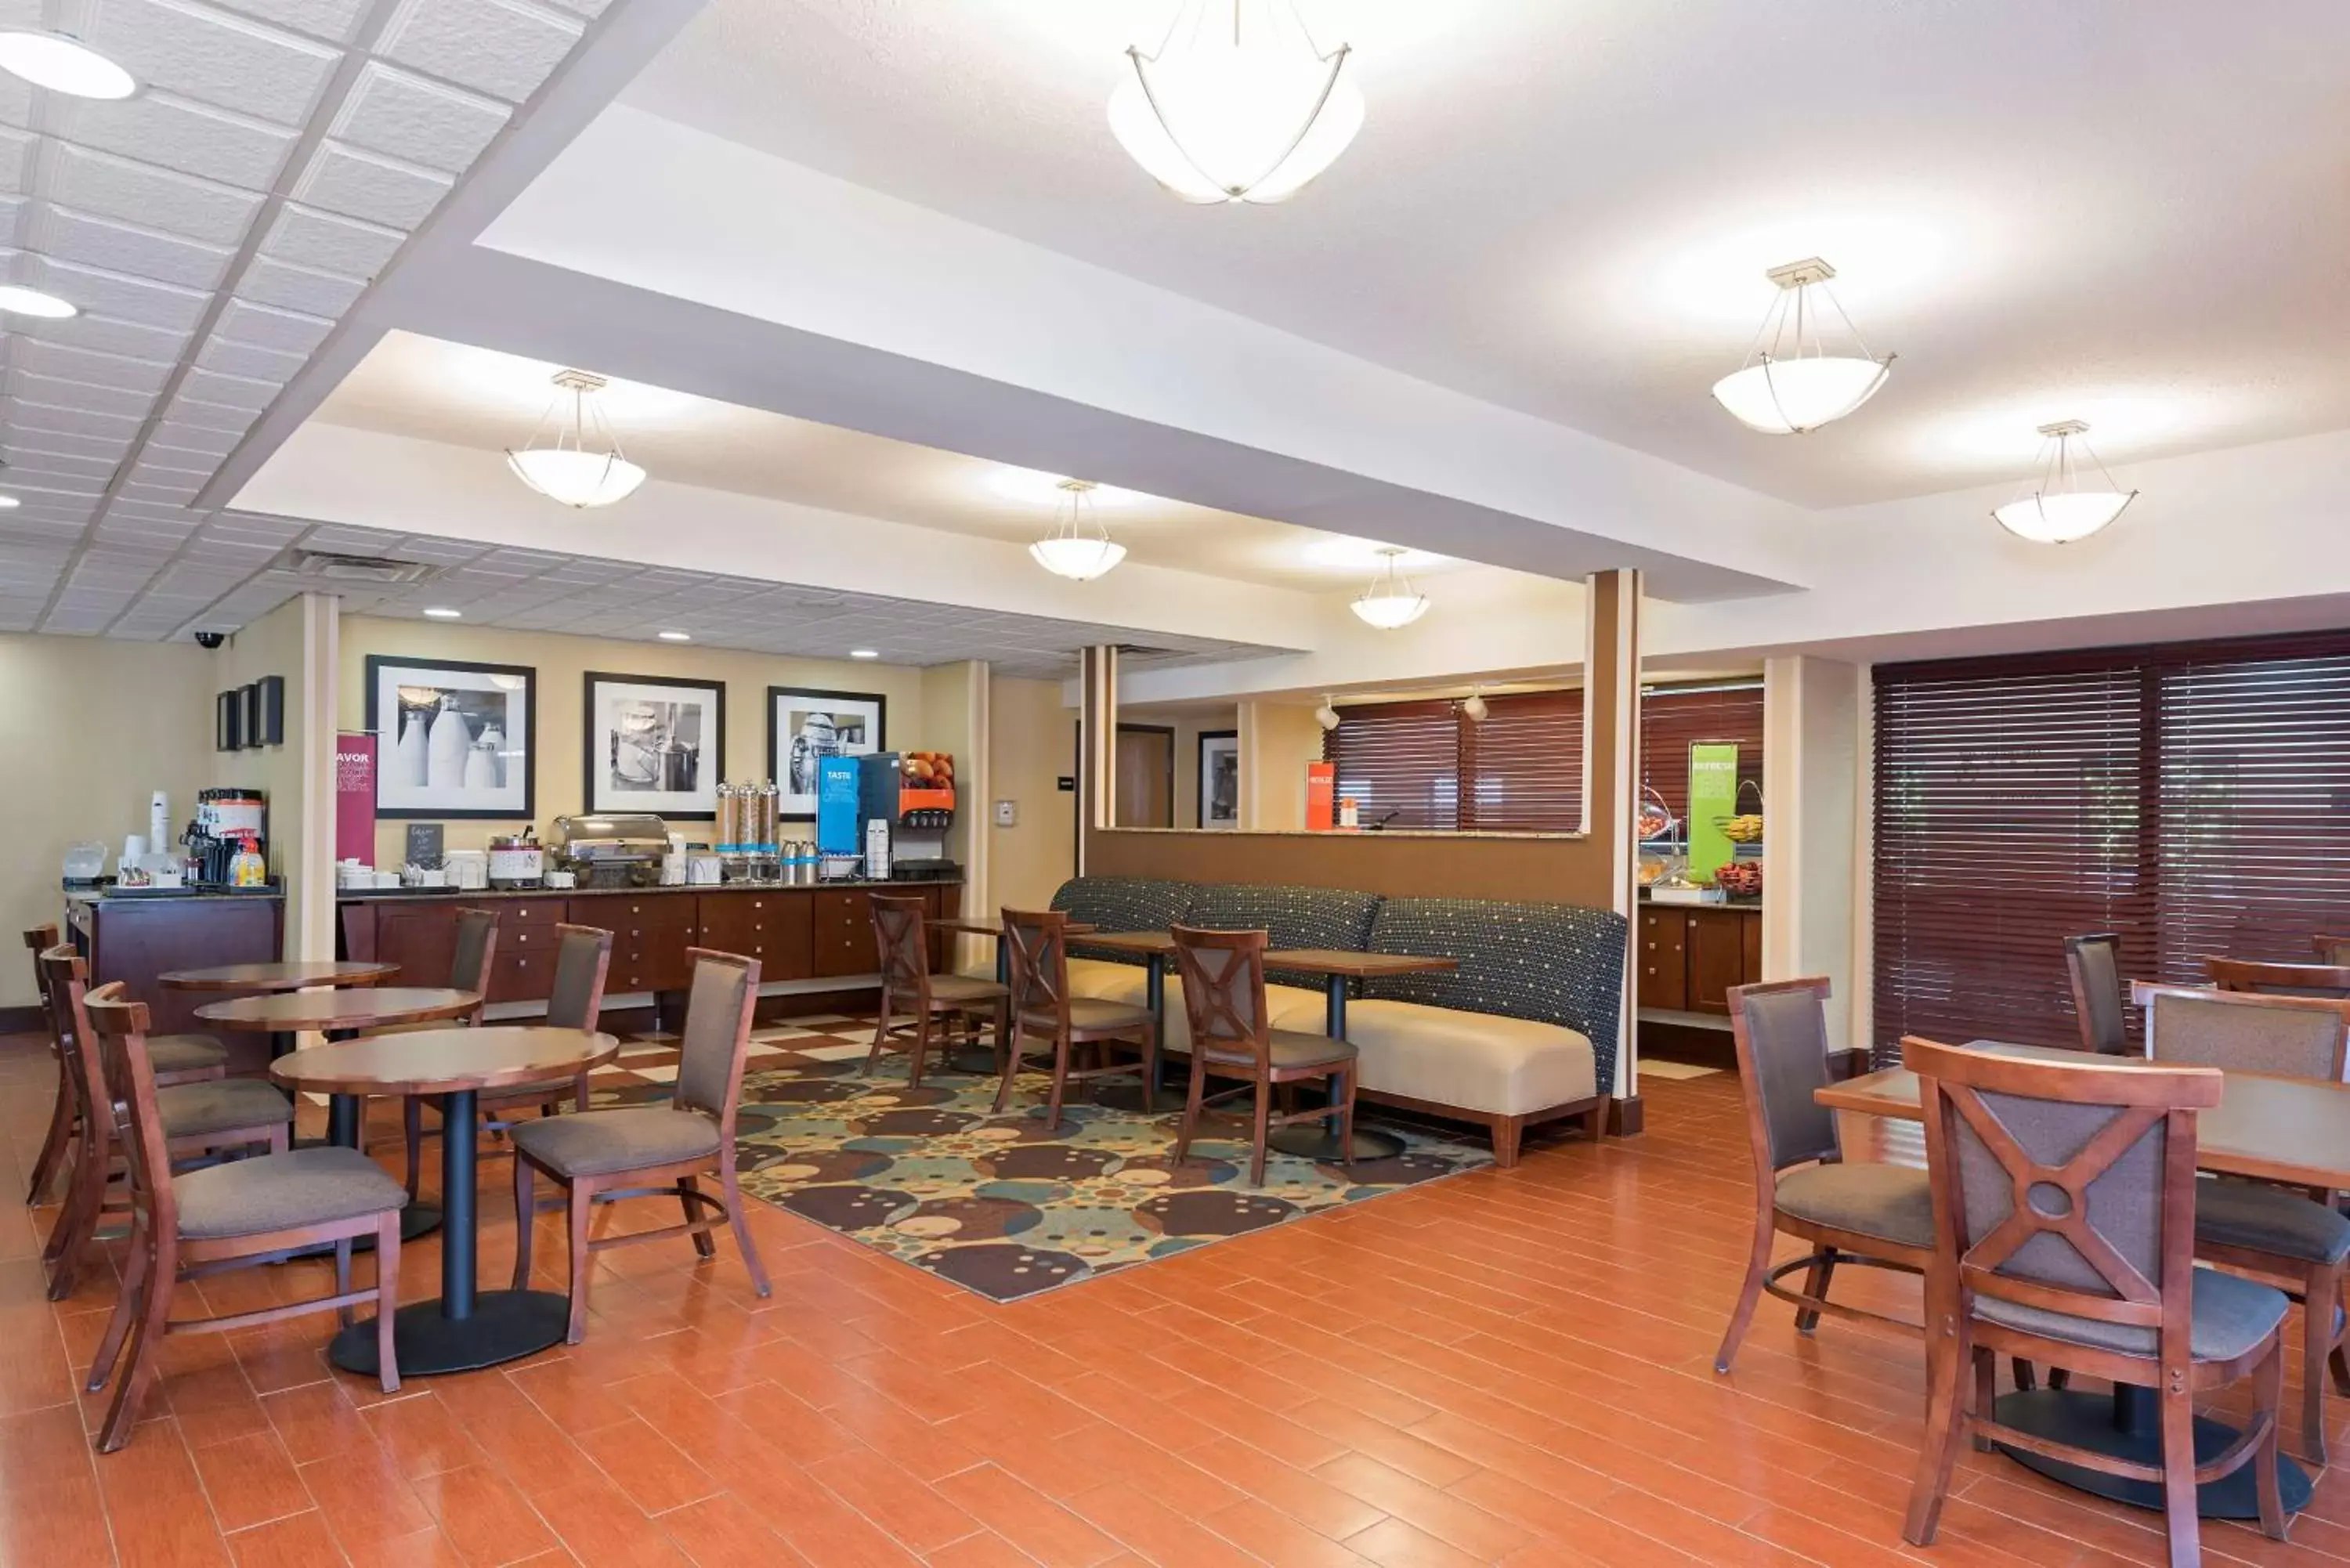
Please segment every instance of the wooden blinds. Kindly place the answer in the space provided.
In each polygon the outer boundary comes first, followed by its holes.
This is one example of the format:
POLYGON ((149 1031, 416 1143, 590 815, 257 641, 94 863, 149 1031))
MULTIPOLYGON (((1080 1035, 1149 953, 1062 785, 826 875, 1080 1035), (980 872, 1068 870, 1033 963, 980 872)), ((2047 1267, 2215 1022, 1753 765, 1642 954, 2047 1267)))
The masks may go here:
POLYGON ((2118 932, 2125 976, 2199 982, 2204 955, 2309 960, 2309 936, 2350 919, 2350 635, 2323 637, 2096 650, 2074 654, 1881 667, 1876 671, 1875 1035, 1881 1054, 1908 1033, 1948 1041, 1990 1038, 2065 1046, 2078 1042, 2061 945, 2067 934, 2118 932))
MULTIPOLYGON (((1758 684, 1653 689, 1643 691, 1640 706, 1642 784, 1662 794, 1673 817, 1685 822, 1688 815, 1688 746, 1700 742, 1736 742, 1740 747, 1738 774, 1742 785, 1750 780, 1760 787, 1763 764, 1763 689, 1758 684)), ((1753 793, 1741 791, 1750 803, 1753 793)))
POLYGON ((1559 832, 1581 828, 1584 748, 1582 692, 1571 691, 1492 697, 1483 722, 1470 721, 1452 701, 1360 704, 1341 709, 1341 723, 1325 736, 1325 759, 1336 764, 1336 794, 1356 800, 1359 825, 1403 829, 1559 832))

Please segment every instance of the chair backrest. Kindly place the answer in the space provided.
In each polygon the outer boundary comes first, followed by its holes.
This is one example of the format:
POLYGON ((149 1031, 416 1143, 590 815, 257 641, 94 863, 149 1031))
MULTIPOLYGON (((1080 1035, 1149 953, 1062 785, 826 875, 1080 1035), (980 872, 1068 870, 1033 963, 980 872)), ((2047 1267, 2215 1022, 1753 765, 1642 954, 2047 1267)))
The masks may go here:
POLYGON ((131 999, 123 981, 113 981, 83 994, 77 982, 73 998, 89 1050, 99 1060, 119 1146, 125 1155, 133 1209, 146 1210, 151 1234, 167 1237, 176 1233, 176 1211, 166 1136, 162 1126, 146 1041, 151 1017, 146 1004, 131 999))
POLYGON ((1839 1147, 1834 1113, 1817 1103, 1814 1094, 1828 1083, 1827 1058, 1830 1044, 1825 1005, 1831 992, 1828 979, 1804 978, 1732 988, 1728 993, 1733 1038, 1758 1178, 1766 1192, 1775 1173, 1792 1166, 1836 1156, 1839 1147))
POLYGON ((1024 911, 1006 908, 1001 911, 1014 1015, 1049 1014, 1058 1025, 1066 1024, 1068 1013, 1066 915, 1057 910, 1024 911))
POLYGON ((692 947, 687 950, 692 977, 681 1036, 681 1058, 674 1087, 674 1103, 680 1108, 703 1111, 717 1116, 730 1147, 762 967, 757 959, 692 947))
POLYGON ((456 912, 455 936, 449 983, 452 989, 481 992, 487 989, 495 944, 499 917, 495 910, 474 908, 460 908, 456 912))
POLYGON ((1253 1058, 1260 1075, 1270 1068, 1270 1029, 1263 957, 1271 939, 1266 930, 1222 931, 1177 925, 1171 928, 1193 1050, 1201 1050, 1211 1044, 1246 1052, 1253 1058))
POLYGON ((54 922, 24 930, 23 939, 31 957, 36 985, 36 998, 46 1021, 54 1033, 55 1025, 51 1012, 49 993, 42 960, 45 951, 57 945, 59 939, 59 929, 54 922))
POLYGON ((879 964, 885 999, 899 997, 913 997, 918 1006, 927 1006, 929 980, 928 947, 923 899, 919 896, 874 894, 868 898, 877 943, 879 964))
POLYGON ((2136 1062, 2031 1060, 1910 1038, 1902 1041, 1904 1064, 1919 1077, 1939 1266, 1929 1273, 1929 1314, 1970 1311, 1976 1295, 2150 1333, 2163 1366, 2188 1365, 2192 1300, 2197 1113, 2220 1103, 2224 1079, 2213 1068, 2153 1068, 2136 1062))
POLYGON ((2120 1054, 2131 1052, 2131 1043, 2125 1008, 2125 988, 2118 958, 2120 937, 2111 932, 2066 937, 2064 942, 2067 969, 2084 1049, 2094 1053, 2120 1054))
POLYGON ((2319 934, 2312 937, 2313 950, 2320 963, 2336 966, 2350 965, 2350 937, 2319 934))
POLYGON ((37 955, 45 1001, 50 1017, 53 1040, 64 1064, 65 1078, 85 1128, 93 1128, 100 1140, 112 1136, 114 1119, 110 1108, 111 1099, 91 1037, 83 1002, 87 978, 86 961, 71 943, 59 943, 37 955))
POLYGON ((556 955, 546 1017, 548 1026, 592 1030, 598 1027, 614 936, 608 929, 571 924, 558 924, 556 955))
POLYGON ((2335 1083, 2345 1081, 2345 1048, 2350 1046, 2350 1000, 2231 992, 2137 982, 2132 992, 2146 1019, 2146 1054, 2154 1061, 2303 1077, 2335 1083))
POLYGON ((2272 995, 2337 998, 2350 998, 2350 967, 2329 964, 2279 963, 2207 957, 2202 961, 2209 977, 2220 991, 2272 995))

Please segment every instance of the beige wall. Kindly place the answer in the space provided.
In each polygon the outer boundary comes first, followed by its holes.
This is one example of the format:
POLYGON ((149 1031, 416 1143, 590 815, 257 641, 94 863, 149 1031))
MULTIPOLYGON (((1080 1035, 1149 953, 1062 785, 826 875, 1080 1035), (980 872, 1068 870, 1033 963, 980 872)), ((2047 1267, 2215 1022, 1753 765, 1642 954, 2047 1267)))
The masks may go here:
POLYGON ((1018 821, 1014 827, 990 826, 989 898, 996 907, 1043 908, 1074 869, 1076 794, 1057 789, 1057 780, 1076 768, 1076 710, 1064 706, 1062 682, 999 678, 991 682, 989 800, 970 802, 966 809, 993 824, 993 800, 1011 799, 1017 806, 1018 821))
MULTIPOLYGON (((879 693, 887 699, 884 744, 894 749, 959 750, 951 739, 942 744, 927 722, 923 670, 870 662, 808 660, 685 645, 631 642, 354 616, 341 624, 339 722, 348 729, 363 728, 366 710, 365 659, 374 653, 425 660, 440 658, 523 665, 536 670, 534 824, 544 836, 554 818, 583 810, 584 687, 587 671, 711 679, 726 688, 724 779, 736 781, 768 778, 767 688, 772 685, 879 693)), ((452 848, 482 846, 490 836, 518 830, 519 822, 467 821, 448 823, 445 842, 452 848)), ((377 864, 390 868, 402 859, 406 818, 378 823, 377 864)), ((685 830, 704 837, 701 824, 685 830)))
POLYGON ((192 814, 196 791, 213 783, 213 693, 228 682, 217 674, 215 657, 185 643, 145 644, 86 637, 0 634, 0 750, 12 759, 8 798, 12 873, 5 885, 9 959, 0 965, 0 1006, 29 1006, 36 1001, 30 963, 16 950, 16 932, 62 919, 61 866, 67 845, 85 838, 107 845, 109 869, 127 833, 147 834, 151 792, 167 790, 174 836, 192 814))
POLYGON ((1291 831, 1305 827, 1305 771, 1307 763, 1321 760, 1325 732, 1314 717, 1315 706, 1260 701, 1240 705, 1242 792, 1242 827, 1251 831, 1291 831))
POLYGON ((268 868, 286 885, 285 951, 292 958, 332 957, 331 890, 324 899, 312 899, 312 888, 330 888, 332 855, 331 740, 320 737, 324 758, 312 744, 312 714, 317 706, 308 680, 309 660, 331 659, 338 603, 328 596, 300 596, 232 636, 214 658, 217 689, 235 688, 275 674, 285 680, 285 736, 280 745, 213 754, 211 784, 260 787, 268 799, 268 868))

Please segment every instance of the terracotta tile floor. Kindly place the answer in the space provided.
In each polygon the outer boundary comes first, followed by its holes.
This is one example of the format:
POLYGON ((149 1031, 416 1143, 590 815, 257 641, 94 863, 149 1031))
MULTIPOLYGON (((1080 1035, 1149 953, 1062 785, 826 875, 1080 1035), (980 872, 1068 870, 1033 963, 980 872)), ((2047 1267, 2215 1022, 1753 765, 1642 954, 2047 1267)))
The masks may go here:
MULTIPOLYGON (((0 1566, 104 1564, 1376 1564, 1993 1563, 2084 1565, 2159 1561, 2155 1520, 2049 1487, 2002 1458, 1965 1454, 1939 1546, 1913 1553, 1898 1533, 1918 1436, 1919 1355, 1900 1337, 1830 1321, 1808 1343, 1767 1303, 1731 1380, 1709 1369, 1744 1248, 1751 1199, 1734 1079, 1651 1083, 1646 1137, 1601 1146, 1548 1142, 1514 1172, 1482 1171, 1228 1242, 1024 1303, 999 1307, 773 1208, 753 1215, 776 1293, 758 1303, 730 1251, 699 1267, 681 1243, 606 1255, 588 1343, 494 1373, 414 1382, 391 1400, 323 1365, 330 1316, 172 1342, 162 1391, 128 1449, 99 1459, 85 1437, 99 1408, 74 1392, 111 1299, 102 1281, 56 1308, 43 1300, 36 1240, 48 1214, 0 1205, 0 1566)), ((2233 1525, 2206 1528, 2212 1561, 2280 1565, 2350 1560, 2350 1489, 2329 1478, 2285 1546, 2233 1525)), ((18 1191, 43 1119, 50 1070, 32 1040, 0 1040, 0 1175, 18 1191)), ((225 1308, 316 1289, 320 1269, 301 1265, 219 1276, 185 1293, 225 1308)), ((501 1161, 484 1179, 484 1280, 502 1279, 512 1253, 501 1161)), ((412 1247, 404 1287, 432 1294, 438 1251, 412 1247)), ((564 1248, 553 1220, 537 1241, 554 1286, 564 1248)), ((1889 1302, 1915 1286, 1861 1279, 1889 1302)))

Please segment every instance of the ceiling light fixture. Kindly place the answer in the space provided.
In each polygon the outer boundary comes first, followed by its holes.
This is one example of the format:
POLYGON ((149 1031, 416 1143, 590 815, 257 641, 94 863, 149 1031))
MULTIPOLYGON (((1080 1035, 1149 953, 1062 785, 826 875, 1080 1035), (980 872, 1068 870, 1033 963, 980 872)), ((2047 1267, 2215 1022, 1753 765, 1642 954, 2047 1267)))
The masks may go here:
POLYGON ((422 614, 427 618, 438 619, 455 619, 462 618, 462 611, 453 607, 430 607, 423 609, 422 614))
POLYGON ((0 510, 11 510, 18 508, 22 504, 20 498, 13 495, 0 494, 0 510))
POLYGON ((880 656, 879 650, 868 649, 856 649, 849 651, 849 658, 856 659, 878 659, 880 656))
POLYGON ((9 313, 47 319, 64 319, 79 315, 78 307, 62 297, 39 290, 15 285, 0 285, 0 313, 9 313))
POLYGON ((2121 491, 2085 439, 2089 425, 2081 421, 2063 421, 2039 426, 2046 458, 2037 487, 1994 510, 1993 515, 2002 526, 2021 538, 2038 543, 2064 544, 2087 537, 2114 522, 2139 493, 2121 491), (2104 489, 2085 488, 2072 453, 2075 441, 2103 482, 2104 489))
POLYGON ((1364 111, 1347 44, 1326 51, 1315 44, 1291 0, 1183 0, 1155 52, 1129 47, 1127 66, 1108 101, 1109 124, 1119 144, 1158 182, 1185 201, 1200 203, 1283 202, 1330 166, 1360 129, 1364 111))
POLYGON ((1756 431, 1773 434, 1803 433, 1852 413, 1880 389, 1895 355, 1876 358, 1826 284, 1836 273, 1825 261, 1814 257, 1770 269, 1767 275, 1782 291, 1768 312, 1742 369, 1714 384, 1711 395, 1736 418, 1756 431), (1820 312, 1809 299, 1814 288, 1844 328, 1858 354, 1830 354, 1820 333, 1820 312))
POLYGON ((689 642, 692 639, 690 633, 681 630, 665 630, 657 631, 658 639, 673 642, 689 642))
POLYGON ((0 68, 36 86, 74 97, 109 100, 125 99, 137 91, 138 82, 123 67, 65 33, 47 31, 0 30, 0 68))
POLYGON ((1407 553, 1402 547, 1383 547, 1378 553, 1387 558, 1386 570, 1350 606, 1354 613, 1367 624, 1383 630, 1398 629, 1419 619, 1430 607, 1428 597, 1415 589, 1399 566, 1399 558, 1407 553))
POLYGON ((1472 693, 1461 704, 1461 712, 1473 722, 1481 722, 1487 718, 1490 711, 1487 703, 1482 694, 1482 688, 1472 688, 1472 693))
POLYGON ((507 449, 510 468, 528 487, 566 505, 580 509, 605 506, 625 499, 647 479, 646 470, 626 459, 598 405, 588 400, 608 384, 604 378, 566 368, 551 378, 558 392, 521 452, 507 449), (535 444, 551 419, 556 421, 553 444, 542 447, 535 444), (570 393, 571 406, 568 430, 561 422, 562 393, 570 393), (591 433, 602 451, 589 447, 591 433))
POLYGON ((1326 693, 1321 704, 1313 714, 1318 725, 1326 732, 1334 731, 1341 723, 1341 716, 1336 709, 1331 695, 1326 693))
POLYGON ((1057 483, 1064 499, 1055 505, 1054 534, 1030 545, 1031 557, 1048 571, 1077 582, 1101 577, 1123 561, 1127 549, 1110 539, 1095 512, 1092 493, 1097 488, 1093 482, 1066 478, 1057 483))

